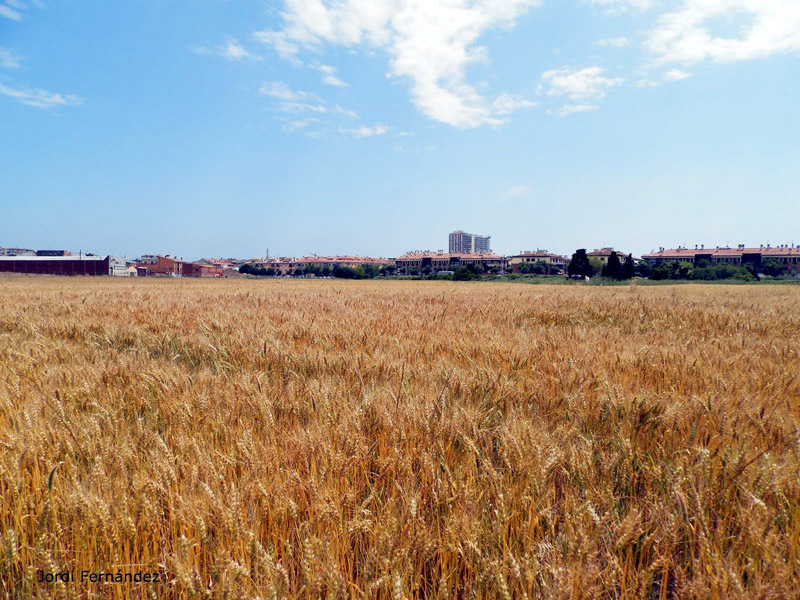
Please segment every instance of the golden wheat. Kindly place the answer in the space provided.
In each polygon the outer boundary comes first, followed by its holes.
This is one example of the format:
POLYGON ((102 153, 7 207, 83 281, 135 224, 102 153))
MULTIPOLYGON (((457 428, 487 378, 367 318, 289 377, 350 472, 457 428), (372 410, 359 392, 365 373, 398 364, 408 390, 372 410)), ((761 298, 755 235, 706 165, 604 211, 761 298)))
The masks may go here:
POLYGON ((756 286, 594 287, 417 282, 112 280, 0 278, 0 593, 9 598, 700 598, 790 598, 800 596, 800 295, 797 288, 756 286), (158 572, 160 582, 39 581, 44 573, 158 572))

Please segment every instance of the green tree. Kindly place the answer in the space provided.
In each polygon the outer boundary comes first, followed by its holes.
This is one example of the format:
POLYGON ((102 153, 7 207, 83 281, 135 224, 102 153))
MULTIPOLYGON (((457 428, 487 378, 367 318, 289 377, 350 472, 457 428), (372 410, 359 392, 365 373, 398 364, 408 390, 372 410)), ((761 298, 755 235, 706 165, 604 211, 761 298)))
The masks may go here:
POLYGON ((476 275, 480 276, 485 273, 485 267, 481 264, 472 263, 466 266, 467 269, 476 275))
POLYGON ((671 278, 672 273, 673 269, 671 263, 661 263, 652 268, 651 278, 654 280, 666 280, 671 278))
POLYGON ((468 267, 460 267, 453 273, 453 280, 458 281, 467 281, 476 280, 481 277, 473 270, 468 267))
POLYGON ((619 280, 622 278, 622 265, 616 252, 612 251, 606 264, 602 268, 601 272, 602 276, 612 279, 619 280))
POLYGON ((364 273, 365 278, 369 278, 370 279, 374 278, 378 276, 380 272, 380 266, 373 264, 366 264, 361 267, 364 273))
POLYGON ((643 260, 635 265, 635 274, 640 277, 646 278, 650 278, 653 272, 652 266, 647 261, 643 260))
POLYGON ((568 268, 568 275, 571 277, 575 276, 584 277, 588 276, 589 278, 593 274, 593 270, 586 253, 586 249, 579 249, 572 255, 572 259, 568 268))
POLYGON ((364 279, 364 271, 359 267, 351 267, 338 265, 333 268, 332 274, 334 278, 351 279, 364 279))
POLYGON ((635 275, 635 267, 633 259, 631 253, 626 257, 622 266, 621 273, 621 279, 626 280, 632 279, 635 275))
POLYGON ((530 273, 538 275, 548 275, 548 265, 543 261, 538 260, 531 264, 530 269, 530 273))
POLYGON ((772 258, 768 258, 762 261, 760 270, 762 274, 767 276, 774 277, 779 276, 783 274, 783 265, 778 259, 772 258))

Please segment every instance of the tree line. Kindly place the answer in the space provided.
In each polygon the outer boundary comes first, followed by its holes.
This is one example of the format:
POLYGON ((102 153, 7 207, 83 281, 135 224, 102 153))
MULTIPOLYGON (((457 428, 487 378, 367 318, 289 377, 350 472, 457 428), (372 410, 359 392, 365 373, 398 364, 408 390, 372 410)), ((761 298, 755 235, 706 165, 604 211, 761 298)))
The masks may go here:
POLYGON ((381 266, 370 264, 359 265, 354 267, 341 265, 327 266, 309 264, 292 270, 284 271, 270 267, 255 267, 251 265, 242 265, 239 269, 239 273, 259 277, 273 277, 286 275, 297 277, 309 276, 322 277, 331 277, 345 279, 371 279, 381 276, 393 276, 397 269, 392 265, 385 265, 381 266))
POLYGON ((707 259, 699 260, 696 265, 690 262, 668 262, 652 267, 645 261, 635 262, 630 254, 621 261, 619 255, 612 251, 605 265, 598 259, 588 257, 585 249, 578 249, 572 256, 572 260, 568 268, 568 276, 577 278, 592 277, 596 275, 613 280, 629 280, 635 276, 658 280, 690 280, 709 281, 729 279, 747 281, 757 281, 761 275, 777 278, 783 274, 783 264, 775 258, 764 259, 759 265, 749 262, 739 265, 728 263, 713 263, 707 259))

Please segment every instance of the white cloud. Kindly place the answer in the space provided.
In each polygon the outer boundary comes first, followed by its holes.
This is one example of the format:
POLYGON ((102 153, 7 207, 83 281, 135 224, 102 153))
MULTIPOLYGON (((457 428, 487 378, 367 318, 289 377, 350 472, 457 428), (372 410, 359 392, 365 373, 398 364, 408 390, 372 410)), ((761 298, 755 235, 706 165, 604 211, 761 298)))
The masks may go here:
POLYGON ((596 105, 584 104, 574 104, 572 105, 566 105, 559 108, 547 111, 547 114, 559 117, 564 117, 574 113, 584 112, 596 110, 600 107, 596 105))
POLYGON ((600 47, 610 47, 619 48, 628 47, 630 44, 630 40, 625 37, 616 37, 614 38, 610 38, 598 40, 594 44, 600 47))
POLYGON ((677 69, 670 69, 664 76, 664 80, 669 82, 673 82, 683 80, 691 77, 691 74, 677 69))
POLYGON ((338 132, 361 138, 366 137, 370 137, 384 135, 392 129, 384 124, 378 124, 372 127, 361 126, 357 128, 341 128, 338 132))
POLYGON ((203 47, 195 47, 191 50, 198 54, 222 57, 234 61, 240 61, 244 59, 261 60, 261 57, 248 51, 236 40, 231 38, 227 40, 225 44, 213 48, 203 47))
POLYGON ((617 14, 621 14, 631 9, 640 10, 644 10, 652 7, 654 3, 653 0, 589 0, 589 4, 605 7, 608 13, 613 15, 617 14))
POLYGON ((607 89, 621 85, 625 80, 621 78, 611 78, 603 76, 605 69, 596 66, 577 69, 565 67, 545 72, 541 77, 542 82, 548 86, 547 95, 553 97, 566 96, 575 101, 604 98, 607 89))
POLYGON ((510 94, 501 94, 492 102, 491 107, 493 113, 499 115, 507 115, 521 109, 532 108, 538 106, 538 103, 531 101, 519 96, 510 94))
POLYGON ((301 113, 305 112, 320 113, 328 113, 329 111, 328 107, 323 104, 318 104, 295 102, 284 102, 280 104, 280 111, 288 113, 301 113))
POLYGON ((316 70, 320 71, 323 75, 323 83, 327 85, 335 86, 340 87, 346 87, 349 85, 340 79, 335 75, 337 69, 329 65, 319 65, 316 70))
POLYGON ((314 124, 319 123, 319 120, 315 118, 306 118, 308 119, 303 119, 291 121, 282 127, 283 130, 287 132, 292 132, 307 128, 310 125, 314 124))
POLYGON ((466 81, 466 67, 472 63, 486 60, 486 50, 475 43, 491 27, 511 26, 517 18, 531 7, 539 4, 540 0, 345 0, 327 5, 320 0, 286 0, 286 10, 282 13, 284 24, 283 30, 256 32, 256 39, 273 46, 281 57, 296 60, 301 48, 316 50, 326 43, 348 46, 365 45, 386 50, 390 54, 389 75, 410 78, 412 100, 418 109, 431 119, 462 128, 475 127, 486 124, 498 125, 504 121, 488 99, 466 81))
POLYGON ((9 6, 4 4, 0 4, 0 15, 9 19, 20 21, 21 17, 20 13, 9 6))
POLYGON ((529 197, 533 194, 533 190, 529 187, 525 185, 518 184, 513 186, 501 194, 500 200, 511 200, 529 197))
POLYGON ((286 83, 278 81, 264 83, 259 90, 260 94, 281 100, 296 102, 297 101, 311 99, 317 99, 315 95, 305 91, 296 91, 291 89, 286 83))
POLYGON ((632 86, 639 88, 656 87, 665 82, 677 82, 692 77, 692 74, 678 69, 670 69, 659 79, 644 78, 637 81, 632 86))
POLYGON ((775 54, 800 53, 800 2, 796 0, 685 0, 678 10, 663 14, 658 20, 656 26, 649 34, 646 46, 656 57, 656 63, 678 62, 689 65, 707 60, 723 63, 767 57, 775 54), (712 27, 722 25, 727 30, 717 35, 711 31, 712 27))
MULTIPOLYGON (((357 118, 358 114, 354 111, 338 105, 330 106, 322 99, 310 92, 301 90, 295 90, 285 83, 278 81, 264 83, 259 89, 259 93, 277 101, 277 110, 284 113, 295 114, 306 113, 338 115, 357 118)), ((311 122, 310 118, 304 120, 311 122)))
POLYGON ((344 108, 338 105, 335 105, 332 110, 333 113, 342 115, 347 116, 353 118, 358 118, 358 112, 348 109, 344 108))
POLYGON ((83 99, 74 95, 63 95, 59 93, 53 93, 37 88, 14 88, 8 87, 0 83, 0 94, 13 98, 24 104, 40 108, 48 108, 56 106, 71 106, 83 104, 83 99))
POLYGON ((16 55, 10 51, 4 48, 0 47, 0 65, 4 68, 10 69, 14 69, 19 68, 20 64, 20 57, 16 55))

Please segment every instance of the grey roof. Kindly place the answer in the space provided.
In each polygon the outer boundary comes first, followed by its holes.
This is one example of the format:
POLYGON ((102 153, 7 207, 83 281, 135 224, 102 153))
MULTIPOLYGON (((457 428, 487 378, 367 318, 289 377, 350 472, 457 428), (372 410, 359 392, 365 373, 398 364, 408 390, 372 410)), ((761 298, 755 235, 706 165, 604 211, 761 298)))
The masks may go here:
POLYGON ((0 256, 0 261, 63 261, 67 262, 72 261, 103 261, 107 257, 97 256, 75 255, 69 256, 0 256))

